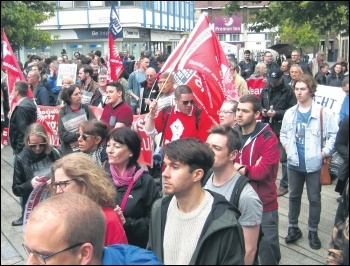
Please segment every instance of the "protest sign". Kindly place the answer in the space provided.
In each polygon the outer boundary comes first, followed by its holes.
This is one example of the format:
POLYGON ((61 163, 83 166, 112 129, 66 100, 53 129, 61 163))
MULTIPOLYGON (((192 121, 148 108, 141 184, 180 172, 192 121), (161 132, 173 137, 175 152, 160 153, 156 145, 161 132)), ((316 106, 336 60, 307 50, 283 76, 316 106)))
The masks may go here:
POLYGON ((77 64, 60 64, 59 67, 57 79, 57 86, 62 86, 62 80, 65 78, 70 78, 74 81, 76 80, 77 70, 77 64))
POLYGON ((316 103, 324 107, 329 109, 336 116, 338 116, 343 102, 345 97, 345 93, 341 87, 334 87, 322 85, 318 85, 315 95, 313 99, 316 103))

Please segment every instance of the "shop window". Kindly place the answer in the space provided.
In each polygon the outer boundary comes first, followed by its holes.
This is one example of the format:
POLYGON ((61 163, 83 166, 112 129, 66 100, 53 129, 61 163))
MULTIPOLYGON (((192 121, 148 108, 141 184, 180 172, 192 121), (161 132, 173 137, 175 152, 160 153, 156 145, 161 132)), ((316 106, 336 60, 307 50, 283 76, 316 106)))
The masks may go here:
POLYGON ((73 8, 73 1, 59 1, 59 6, 63 8, 73 8))
POLYGON ((167 12, 167 4, 168 6, 167 1, 160 1, 162 5, 162 10, 163 12, 167 12))
POLYGON ((89 1, 89 6, 92 7, 102 7, 103 5, 103 1, 89 1))
POLYGON ((74 1, 74 7, 76 8, 80 8, 87 7, 87 1, 74 1))

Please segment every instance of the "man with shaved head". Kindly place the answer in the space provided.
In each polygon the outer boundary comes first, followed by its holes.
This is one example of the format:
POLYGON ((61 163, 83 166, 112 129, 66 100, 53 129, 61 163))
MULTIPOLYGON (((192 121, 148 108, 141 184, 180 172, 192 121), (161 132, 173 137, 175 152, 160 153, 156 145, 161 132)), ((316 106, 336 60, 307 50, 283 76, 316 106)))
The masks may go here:
POLYGON ((149 105, 151 104, 152 100, 157 98, 159 91, 158 83, 156 77, 157 74, 155 69, 151 67, 145 70, 146 80, 140 83, 141 88, 140 93, 142 100, 140 103, 140 108, 139 112, 137 109, 137 113, 144 114, 149 112, 149 105))
POLYGON ((104 215, 100 206, 84 195, 73 193, 64 193, 62 194, 53 196, 37 205, 31 214, 25 228, 24 242, 23 247, 28 255, 27 264, 30 265, 38 264, 55 265, 113 265, 139 264, 160 265, 154 253, 135 246, 118 244, 105 247, 103 246, 106 227, 104 215))
POLYGON ((40 75, 37 71, 33 71, 33 70, 29 72, 27 76, 27 82, 30 86, 33 92, 34 97, 37 104, 37 105, 50 106, 50 103, 49 94, 47 90, 44 85, 40 82, 40 75))

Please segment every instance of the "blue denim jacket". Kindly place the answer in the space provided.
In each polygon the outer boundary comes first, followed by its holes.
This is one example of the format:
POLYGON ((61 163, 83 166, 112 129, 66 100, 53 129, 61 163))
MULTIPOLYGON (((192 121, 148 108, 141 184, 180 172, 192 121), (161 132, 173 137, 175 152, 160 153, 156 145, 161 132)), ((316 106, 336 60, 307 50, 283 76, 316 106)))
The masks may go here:
MULTIPOLYGON (((146 77, 144 72, 140 72, 138 69, 130 74, 128 81, 127 89, 126 91, 128 94, 133 93, 139 97, 140 97, 140 83, 146 80, 146 77)), ((130 105, 133 106, 137 106, 138 104, 138 103, 135 98, 131 97, 130 98, 130 105)))
MULTIPOLYGON (((324 146, 321 151, 321 141, 320 118, 320 114, 321 106, 312 101, 312 107, 311 114, 306 127, 305 138, 305 152, 306 172, 314 172, 318 170, 322 167, 322 151, 324 151, 327 157, 332 155, 334 151, 334 146, 336 135, 338 131, 338 125, 332 113, 324 107, 323 112, 323 137, 326 141, 324 146)), ((296 143, 296 124, 298 103, 286 111, 282 123, 280 134, 280 140, 283 146, 286 150, 288 163, 295 166, 299 166, 299 158, 296 143)))

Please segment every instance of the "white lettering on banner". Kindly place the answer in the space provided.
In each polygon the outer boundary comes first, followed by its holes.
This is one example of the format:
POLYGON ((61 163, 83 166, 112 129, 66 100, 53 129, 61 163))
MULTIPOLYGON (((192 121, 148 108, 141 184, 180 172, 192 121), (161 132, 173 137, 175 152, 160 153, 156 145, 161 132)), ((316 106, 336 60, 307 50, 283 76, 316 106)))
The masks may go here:
POLYGON ((153 151, 153 139, 149 138, 142 138, 142 142, 141 149, 143 151, 153 151))
POLYGON ((255 88, 249 87, 249 89, 248 89, 250 94, 257 95, 259 95, 259 97, 263 88, 255 88))
POLYGON ((14 66, 4 61, 2 62, 3 64, 3 66, 5 66, 9 68, 18 73, 19 73, 18 69, 14 66))

